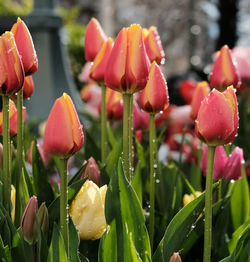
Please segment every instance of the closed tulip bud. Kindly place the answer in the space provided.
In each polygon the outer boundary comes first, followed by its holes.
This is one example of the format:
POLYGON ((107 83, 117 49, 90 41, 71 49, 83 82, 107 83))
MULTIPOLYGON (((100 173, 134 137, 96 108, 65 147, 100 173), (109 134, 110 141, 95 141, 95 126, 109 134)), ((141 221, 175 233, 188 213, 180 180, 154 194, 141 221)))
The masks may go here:
POLYGON ((205 81, 201 81, 203 82, 198 82, 195 90, 193 96, 191 104, 191 111, 190 116, 194 121, 197 117, 197 116, 202 100, 209 94, 210 90, 210 88, 207 82, 205 81))
POLYGON ((99 22, 94 18, 92 18, 88 24, 86 28, 85 39, 85 47, 84 45, 85 51, 85 57, 87 61, 94 61, 95 58, 101 49, 103 44, 107 39, 107 37, 104 32, 99 22))
POLYGON ((154 62, 153 62, 150 68, 149 76, 147 84, 144 90, 143 89, 139 95, 139 104, 142 109, 147 112, 152 113, 156 113, 167 108, 169 104, 168 90, 166 82, 164 77, 159 66, 154 62))
POLYGON ((235 137, 237 133, 239 119, 238 114, 238 108, 236 96, 234 90, 232 86, 231 86, 221 93, 214 88, 210 93, 202 102, 199 110, 196 122, 196 132, 198 137, 205 143, 212 146, 223 145, 227 144, 232 142, 235 137))
POLYGON ((174 252, 169 261, 170 262, 182 262, 181 258, 178 252, 174 252))
POLYGON ((106 221, 104 211, 104 206, 107 187, 106 185, 100 188, 94 183, 92 181, 86 180, 86 181, 72 202, 70 206, 69 213, 78 231, 79 235, 82 240, 93 240, 101 238, 106 229, 106 221))
POLYGON ((192 79, 188 79, 183 81, 180 83, 180 93, 182 97, 187 104, 191 104, 194 92, 196 88, 197 84, 198 83, 194 80, 192 79))
MULTIPOLYGON (((195 199, 195 196, 192 194, 185 194, 183 197, 183 206, 185 206, 195 199)), ((202 194, 202 192, 198 191, 197 191, 195 193, 197 198, 198 197, 202 194)))
POLYGON ((14 37, 11 32, 6 32, 0 36, 0 94, 10 96, 17 92, 22 88, 24 80, 24 71, 22 62, 18 51, 16 45, 14 37))
POLYGON ((41 231, 46 235, 48 231, 49 225, 48 209, 47 208, 44 202, 43 202, 39 208, 38 212, 37 213, 37 218, 39 223, 41 227, 41 231))
POLYGON ((121 120, 123 117, 123 103, 122 94, 109 88, 107 88, 106 91, 106 100, 107 118, 110 120, 121 120))
POLYGON ((87 164, 87 166, 81 178, 88 177, 88 179, 92 181, 99 186, 100 184, 100 171, 98 165, 96 163, 95 159, 92 157, 91 156, 88 160, 88 163, 86 160, 84 164, 87 164))
POLYGON ((231 180, 231 179, 236 180, 240 179, 242 175, 241 173, 241 169, 244 162, 243 149, 240 148, 236 146, 232 153, 228 159, 224 169, 223 172, 222 176, 226 179, 231 180))
MULTIPOLYGON (((30 98, 34 91, 34 84, 33 79, 31 75, 27 76, 26 76, 24 80, 23 89, 23 98, 24 100, 30 98)), ((10 98, 14 100, 17 99, 17 93, 16 93, 10 98)))
POLYGON ((141 110, 136 102, 134 100, 133 107, 133 128, 135 131, 140 130, 148 130, 150 125, 150 118, 149 114, 144 111, 141 110))
POLYGON ((156 61, 157 64, 161 64, 161 63, 164 59, 165 55, 164 50, 163 51, 161 40, 156 27, 152 26, 151 26, 148 31, 143 31, 144 38, 144 42, 147 54, 151 62, 156 61))
MULTIPOLYGON (((11 137, 12 137, 16 136, 17 132, 17 110, 15 104, 12 100, 9 100, 9 132, 11 137)), ((2 135, 3 131, 3 113, 1 110, 0 115, 0 135, 2 135)), ((23 123, 24 123, 26 115, 26 109, 27 108, 23 107, 23 123)))
POLYGON ((220 50, 218 53, 213 65, 212 71, 210 77, 210 87, 215 88, 220 91, 224 91, 228 86, 232 85, 236 88, 240 87, 241 82, 235 65, 232 58, 230 49, 229 49, 227 45, 224 45, 220 50))
POLYGON ((12 221, 14 224, 15 216, 15 211, 16 195, 16 190, 14 186, 12 184, 11 186, 11 202, 12 206, 11 215, 12 221))
POLYGON ((122 93, 128 93, 132 94, 139 91, 144 88, 147 82, 148 74, 148 59, 145 48, 142 35, 142 30, 140 26, 134 24, 127 28, 123 28, 119 33, 117 37, 108 60, 104 78, 106 85, 111 88, 122 93))
POLYGON ((35 221, 35 216, 38 210, 38 204, 36 196, 32 196, 29 200, 24 211, 21 221, 21 231, 24 238, 29 244, 32 244, 36 242, 37 238, 37 233, 35 221))
POLYGON ((16 23, 13 26, 11 30, 15 38, 15 40, 23 65, 25 73, 25 75, 30 75, 36 72, 38 68, 38 61, 36 52, 33 43, 32 38, 28 29, 24 22, 19 18, 18 18, 16 23))
MULTIPOLYGON (((228 160, 227 157, 226 153, 223 146, 217 146, 215 152, 214 158, 213 175, 213 179, 216 180, 217 180, 224 176, 223 175, 224 169, 228 160)), ((209 146, 205 145, 203 147, 203 152, 201 162, 201 170, 202 170, 204 175, 206 176, 207 169, 208 151, 208 147, 209 146)))
POLYGON ((103 82, 104 80, 104 74, 106 69, 106 65, 112 49, 113 43, 113 42, 112 38, 108 38, 108 40, 103 43, 102 47, 98 53, 95 58, 92 66, 90 72, 90 78, 98 82, 103 82))
POLYGON ((76 110, 72 101, 70 97, 65 93, 61 97, 56 100, 52 108, 47 121, 45 130, 44 139, 44 150, 49 153, 56 155, 63 158, 67 158, 75 153, 80 150, 83 145, 84 141, 84 137, 82 129, 76 110))

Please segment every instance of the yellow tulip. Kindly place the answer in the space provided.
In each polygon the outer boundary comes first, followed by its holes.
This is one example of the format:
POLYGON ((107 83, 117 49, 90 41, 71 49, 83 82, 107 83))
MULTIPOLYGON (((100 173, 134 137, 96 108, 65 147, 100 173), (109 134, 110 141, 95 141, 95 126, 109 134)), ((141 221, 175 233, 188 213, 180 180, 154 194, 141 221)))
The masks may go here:
POLYGON ((14 186, 12 184, 11 186, 11 202, 12 206, 11 215, 12 221, 14 224, 15 214, 15 208, 16 194, 16 190, 14 186))
MULTIPOLYGON (((193 194, 187 195, 189 194, 185 194, 183 198, 183 206, 185 206, 195 199, 194 195, 193 194)), ((195 192, 197 197, 201 195, 203 193, 199 191, 197 191, 195 192)))
POLYGON ((107 189, 107 185, 105 185, 100 188, 94 183, 92 181, 86 180, 86 181, 80 190, 71 204, 69 209, 69 213, 78 231, 79 237, 84 240, 93 240, 101 238, 106 229, 106 222, 104 210, 104 206, 106 193, 107 189))

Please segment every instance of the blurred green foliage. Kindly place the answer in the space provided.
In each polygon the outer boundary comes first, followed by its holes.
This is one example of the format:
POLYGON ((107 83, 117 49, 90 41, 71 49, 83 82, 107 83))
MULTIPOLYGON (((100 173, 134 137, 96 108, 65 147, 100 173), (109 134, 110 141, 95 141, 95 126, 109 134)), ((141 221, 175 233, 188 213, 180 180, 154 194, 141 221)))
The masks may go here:
POLYGON ((33 0, 21 0, 17 1, 13 0, 0 0, 0 16, 24 16, 28 14, 32 11, 33 7, 33 0))

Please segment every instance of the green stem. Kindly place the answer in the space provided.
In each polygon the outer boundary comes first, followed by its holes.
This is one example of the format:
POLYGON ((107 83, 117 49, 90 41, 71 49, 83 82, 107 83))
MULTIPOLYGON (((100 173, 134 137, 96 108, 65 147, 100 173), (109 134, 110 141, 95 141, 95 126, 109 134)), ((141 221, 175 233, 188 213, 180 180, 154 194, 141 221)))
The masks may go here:
POLYGON ((153 251, 154 235, 154 228, 155 208, 155 180, 157 165, 157 152, 156 147, 157 149, 156 140, 156 133, 155 118, 155 114, 151 113, 153 114, 150 114, 150 137, 149 141, 150 145, 150 207, 149 226, 149 236, 150 238, 151 248, 153 251))
POLYGON ((23 168, 23 88, 21 88, 18 93, 17 96, 17 169, 18 171, 16 177, 16 203, 15 218, 15 222, 16 226, 19 226, 21 213, 20 215, 20 187, 19 189, 20 183, 20 178, 22 174, 23 168))
POLYGON ((203 261, 206 262, 210 262, 211 260, 211 254, 212 234, 212 188, 213 174, 214 156, 216 147, 214 146, 208 146, 208 158, 207 167, 206 182, 205 203, 205 216, 204 237, 204 251, 203 256, 204 254, 203 261))
POLYGON ((5 208, 8 213, 10 213, 10 204, 11 184, 10 168, 9 166, 10 146, 9 125, 9 98, 6 94, 2 96, 3 108, 3 203, 5 208))
POLYGON ((131 155, 130 157, 131 152, 129 151, 130 149, 130 138, 129 140, 130 134, 130 100, 132 96, 132 94, 123 93, 123 102, 124 106, 123 113, 123 164, 124 172, 128 180, 130 181, 130 163, 131 155))
POLYGON ((222 197, 222 179, 219 180, 218 193, 218 201, 220 201, 222 197))
POLYGON ((129 173, 130 181, 132 181, 133 173, 133 93, 130 97, 130 105, 129 128, 129 173))
POLYGON ((106 87, 104 83, 101 84, 102 92, 101 109, 101 160, 103 164, 106 160, 107 148, 107 121, 106 104, 106 87))
POLYGON ((60 159, 61 164, 60 177, 60 230, 64 240, 66 252, 68 256, 69 253, 69 242, 68 223, 68 205, 67 186, 67 163, 68 159, 64 158, 66 159, 60 159))

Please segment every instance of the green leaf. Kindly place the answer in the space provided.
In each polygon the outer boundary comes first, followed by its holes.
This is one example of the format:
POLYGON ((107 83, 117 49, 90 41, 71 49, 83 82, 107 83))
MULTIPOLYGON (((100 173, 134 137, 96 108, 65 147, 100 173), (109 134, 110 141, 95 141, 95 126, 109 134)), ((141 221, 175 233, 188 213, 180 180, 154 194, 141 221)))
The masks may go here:
POLYGON ((34 142, 32 152, 32 170, 34 182, 35 189, 39 205, 43 202, 44 202, 48 205, 53 201, 54 197, 53 191, 49 182, 48 181, 48 176, 38 149, 38 145, 35 139, 34 142))
POLYGON ((78 247, 80 242, 78 234, 76 229, 70 217, 69 218, 69 261, 72 262, 80 262, 80 259, 78 253, 78 247))
POLYGON ((100 149, 97 145, 95 141, 87 131, 85 130, 84 134, 85 136, 85 159, 89 159, 92 156, 97 162, 101 160, 100 149))
MULTIPOLYGON (((185 240, 192 231, 195 223, 197 219, 202 212, 204 208, 205 200, 205 192, 197 198, 181 209, 171 221, 166 229, 165 234, 158 247, 153 257, 153 262, 168 262, 173 253, 179 251, 182 247, 185 240)), ((215 184, 214 188, 218 185, 215 184)))
POLYGON ((107 160, 107 165, 106 170, 108 175, 111 176, 111 175, 113 171, 116 167, 119 159, 121 155, 122 149, 122 140, 120 139, 116 144, 115 146, 109 154, 107 160))
POLYGON ((234 230, 236 230, 238 227, 246 222, 249 216, 249 210, 250 206, 249 197, 249 189, 244 167, 242 167, 242 178, 239 180, 235 181, 234 185, 232 190, 233 190, 231 198, 231 211, 234 230))
POLYGON ((87 162, 84 166, 81 166, 81 167, 77 172, 71 179, 68 183, 68 187, 69 186, 76 182, 80 180, 82 175, 84 172, 87 166, 87 162))
POLYGON ((23 169, 25 181, 27 185, 28 192, 30 197, 34 195, 34 190, 30 175, 29 174, 27 169, 26 166, 24 159, 23 160, 23 169))
POLYGON ((50 262, 66 262, 68 261, 66 252, 63 239, 61 234, 56 223, 54 223, 53 230, 52 238, 49 250, 49 253, 47 261, 50 262))
POLYGON ((140 162, 138 162, 138 163, 135 170, 134 176, 132 181, 132 185, 136 193, 140 203, 142 206, 142 186, 141 173, 140 162))
POLYGON ((4 246, 4 245, 1 235, 0 236, 0 257, 1 261, 11 262, 11 258, 10 251, 8 246, 4 246))
POLYGON ((145 224, 145 219, 139 202, 136 194, 132 187, 126 179, 122 169, 121 159, 118 165, 118 173, 114 171, 106 194, 105 209, 106 220, 108 225, 108 228, 101 240, 99 247, 99 262, 113 262, 120 261, 118 262, 142 261, 146 262, 150 260, 151 253, 149 239, 145 224))
POLYGON ((107 125, 107 132, 109 143, 111 144, 112 148, 116 145, 117 142, 115 137, 113 133, 109 123, 107 125))
POLYGON ((136 144, 136 148, 138 156, 138 158, 141 164, 141 167, 142 169, 146 167, 146 163, 145 158, 143 146, 135 139, 136 144))

